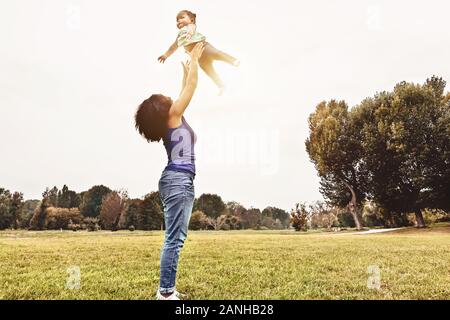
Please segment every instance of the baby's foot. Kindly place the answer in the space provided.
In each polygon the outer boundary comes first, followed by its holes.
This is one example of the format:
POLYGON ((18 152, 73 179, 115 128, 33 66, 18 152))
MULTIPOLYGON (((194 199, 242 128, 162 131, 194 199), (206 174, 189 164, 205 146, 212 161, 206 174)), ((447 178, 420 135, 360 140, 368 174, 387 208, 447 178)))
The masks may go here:
POLYGON ((240 60, 238 59, 236 59, 233 61, 233 65, 236 67, 238 67, 240 64, 240 60))

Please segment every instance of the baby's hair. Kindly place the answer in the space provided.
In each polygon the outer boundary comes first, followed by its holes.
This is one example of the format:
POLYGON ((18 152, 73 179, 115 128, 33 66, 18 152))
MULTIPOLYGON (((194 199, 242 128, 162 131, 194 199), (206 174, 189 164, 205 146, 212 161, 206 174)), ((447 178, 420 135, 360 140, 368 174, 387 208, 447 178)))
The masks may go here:
POLYGON ((177 18, 181 15, 185 14, 188 15, 195 25, 196 21, 196 14, 188 10, 184 10, 180 11, 177 15, 177 18))

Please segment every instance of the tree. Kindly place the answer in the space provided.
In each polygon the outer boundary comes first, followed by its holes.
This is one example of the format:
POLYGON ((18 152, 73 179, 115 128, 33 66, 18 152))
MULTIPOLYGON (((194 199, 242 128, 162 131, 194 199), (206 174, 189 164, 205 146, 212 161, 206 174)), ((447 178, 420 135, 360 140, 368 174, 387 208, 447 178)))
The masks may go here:
POLYGON ((259 209, 255 208, 250 208, 241 214, 240 218, 242 227, 244 229, 256 228, 257 230, 261 225, 261 221, 262 217, 261 212, 259 209))
POLYGON ((208 216, 213 218, 217 218, 222 214, 226 207, 220 196, 214 194, 210 194, 206 193, 208 194, 203 194, 199 197, 197 201, 194 202, 194 206, 193 210, 196 211, 198 210, 204 212, 208 216))
POLYGON ((91 188, 83 194, 83 197, 80 206, 80 211, 84 217, 95 217, 99 216, 103 199, 103 198, 112 191, 107 187, 102 185, 98 185, 91 188))
POLYGON ((142 202, 141 210, 138 211, 138 222, 136 228, 146 230, 162 230, 164 225, 163 223, 164 221, 163 213, 162 209, 158 203, 155 199, 156 197, 155 192, 152 192, 144 197, 144 199, 142 202))
POLYGON ((276 221, 270 216, 263 216, 261 220, 261 226, 262 226, 269 229, 276 229, 276 221))
POLYGON ((50 230, 53 229, 70 229, 68 225, 80 225, 83 219, 83 217, 80 213, 78 208, 72 208, 70 209, 66 208, 48 207, 45 211, 45 220, 44 229, 50 230))
POLYGON ((71 190, 66 186, 68 185, 64 185, 62 189, 58 192, 58 201, 57 206, 61 208, 74 208, 79 206, 79 199, 76 192, 71 190))
POLYGON ((325 228, 329 229, 337 224, 337 220, 336 207, 330 205, 325 202, 321 201, 317 201, 309 206, 310 212, 309 211, 310 216, 311 228, 325 228))
POLYGON ((125 227, 129 229, 132 225, 135 229, 139 229, 139 226, 140 212, 142 209, 142 204, 143 200, 139 199, 130 199, 132 200, 128 200, 128 203, 125 217, 125 227))
POLYGON ((36 209, 39 205, 40 204, 40 200, 26 200, 23 204, 20 217, 19 218, 20 224, 20 228, 21 228, 25 229, 30 227, 30 220, 31 220, 36 209))
POLYGON ((283 228, 288 228, 290 224, 290 214, 284 210, 276 207, 267 206, 262 212, 262 216, 265 217, 271 217, 274 221, 275 225, 277 220, 280 222, 283 228))
POLYGON ((217 224, 216 227, 217 229, 228 230, 236 230, 241 229, 241 221, 240 217, 229 214, 224 214, 219 216, 216 220, 217 220, 217 224))
POLYGON ((57 187, 55 185, 52 189, 48 189, 47 187, 47 200, 49 205, 53 207, 57 207, 58 205, 58 195, 59 191, 57 187))
POLYGON ((0 230, 3 229, 10 228, 13 220, 13 217, 11 213, 11 208, 12 196, 9 190, 3 189, 5 188, 0 188, 0 230))
POLYGON ((39 204, 36 208, 30 221, 30 229, 33 230, 43 230, 45 227, 46 218, 47 212, 47 208, 51 207, 49 197, 50 195, 50 191, 47 187, 43 194, 42 193, 43 198, 39 204))
POLYGON ((116 230, 124 227, 125 223, 125 217, 127 201, 128 196, 126 190, 120 191, 113 191, 105 196, 102 202, 99 218, 103 229, 110 230, 116 230))
POLYGON ((364 153, 363 167, 367 173, 368 180, 367 187, 372 199, 384 209, 394 225, 391 212, 400 213, 415 212, 417 227, 425 227, 422 210, 430 205, 446 206, 439 200, 448 191, 449 183, 449 127, 450 121, 448 113, 449 108, 445 106, 443 92, 446 83, 441 78, 433 77, 421 85, 403 82, 397 84, 392 92, 385 92, 377 94, 374 98, 365 99, 354 111, 357 126, 360 128, 364 153))
POLYGON ((189 229, 194 230, 201 230, 206 229, 207 223, 207 217, 203 212, 199 211, 196 211, 192 213, 191 218, 189 224, 189 229))
POLYGON ((239 203, 235 201, 230 201, 226 203, 226 209, 229 215, 230 214, 235 216, 239 216, 243 214, 246 210, 246 208, 242 205, 239 203))
POLYGON ((361 158, 362 148, 357 131, 349 115, 347 104, 343 101, 338 102, 333 100, 328 103, 324 101, 318 105, 315 112, 309 116, 309 123, 310 135, 305 143, 307 151, 318 172, 321 182, 321 192, 333 205, 346 205, 351 204, 353 217, 356 223, 357 229, 362 229, 362 224, 359 209, 365 197, 365 173, 361 169, 361 158))
POLYGON ((296 203, 296 209, 291 211, 291 223, 295 230, 296 231, 307 231, 308 225, 308 213, 306 209, 306 205, 303 203, 296 203))
POLYGON ((14 193, 11 198, 10 215, 12 220, 11 227, 17 230, 20 226, 20 221, 21 213, 23 205, 23 193, 18 192, 14 192, 14 193))

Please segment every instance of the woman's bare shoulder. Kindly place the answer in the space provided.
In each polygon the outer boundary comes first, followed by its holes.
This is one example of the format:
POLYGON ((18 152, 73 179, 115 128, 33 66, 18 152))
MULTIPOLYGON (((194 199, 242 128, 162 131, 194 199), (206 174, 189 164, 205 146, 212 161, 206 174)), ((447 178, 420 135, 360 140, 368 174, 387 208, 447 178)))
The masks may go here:
POLYGON ((170 115, 170 113, 167 122, 167 127, 170 128, 175 128, 179 127, 182 123, 182 114, 181 116, 175 115, 170 115))

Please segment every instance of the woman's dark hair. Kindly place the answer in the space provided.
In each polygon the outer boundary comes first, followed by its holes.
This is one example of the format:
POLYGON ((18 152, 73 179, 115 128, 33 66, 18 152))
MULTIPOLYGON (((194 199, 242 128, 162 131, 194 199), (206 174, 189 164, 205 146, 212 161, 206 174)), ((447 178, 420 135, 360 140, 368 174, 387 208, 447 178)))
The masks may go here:
POLYGON ((181 15, 185 14, 188 15, 195 25, 196 21, 196 14, 188 10, 184 10, 180 11, 177 15, 177 18, 181 15))
POLYGON ((137 109, 135 116, 135 127, 138 131, 149 143, 154 141, 159 142, 161 138, 163 138, 167 130, 167 126, 168 112, 171 106, 170 99, 160 94, 154 94, 142 102, 137 109))

